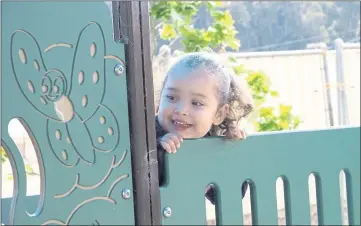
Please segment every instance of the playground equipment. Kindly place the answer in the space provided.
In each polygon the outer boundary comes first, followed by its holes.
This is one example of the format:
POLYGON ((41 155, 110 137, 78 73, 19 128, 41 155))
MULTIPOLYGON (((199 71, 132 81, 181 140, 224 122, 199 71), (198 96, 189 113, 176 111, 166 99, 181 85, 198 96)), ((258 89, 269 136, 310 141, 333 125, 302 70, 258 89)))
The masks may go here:
POLYGON ((12 166, 14 177, 14 197, 2 199, 1 222, 6 225, 27 224, 45 225, 92 224, 156 225, 205 224, 204 190, 210 182, 216 186, 217 193, 216 216, 219 225, 242 224, 241 184, 247 180, 250 185, 253 224, 277 224, 276 180, 280 177, 284 180, 286 224, 310 224, 310 209, 307 179, 311 173, 315 175, 316 183, 318 224, 339 225, 343 223, 340 193, 339 175, 342 171, 346 174, 347 210, 348 224, 360 224, 360 127, 344 128, 318 131, 288 132, 255 135, 243 142, 226 142, 219 138, 213 138, 185 141, 178 153, 166 158, 166 184, 159 189, 155 134, 153 96, 149 41, 148 3, 144 1, 112 2, 112 13, 103 2, 2 2, 2 12, 1 142, 12 166), (14 142, 8 134, 8 123, 15 118, 19 119, 32 139, 40 170, 40 196, 26 196, 26 175, 22 158, 14 142))

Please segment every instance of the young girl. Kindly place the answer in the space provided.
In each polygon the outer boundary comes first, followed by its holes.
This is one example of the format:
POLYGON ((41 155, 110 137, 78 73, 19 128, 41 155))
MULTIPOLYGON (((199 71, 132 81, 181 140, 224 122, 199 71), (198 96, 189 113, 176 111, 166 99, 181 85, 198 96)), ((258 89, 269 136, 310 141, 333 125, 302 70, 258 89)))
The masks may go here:
MULTIPOLYGON (((235 80, 231 69, 226 68, 216 56, 210 53, 201 53, 197 52, 184 55, 171 67, 166 76, 160 94, 160 101, 156 117, 156 133, 158 145, 158 150, 159 181, 162 186, 164 178, 163 172, 164 150, 169 153, 175 153, 185 138, 200 138, 208 136, 223 136, 227 139, 237 140, 246 138, 246 133, 238 127, 239 121, 250 113, 253 109, 253 103, 252 98, 246 86, 241 87, 239 82, 235 80)), ((214 205, 214 188, 211 186, 207 188, 206 196, 214 205)), ((246 190, 246 183, 242 187, 242 196, 246 190)))

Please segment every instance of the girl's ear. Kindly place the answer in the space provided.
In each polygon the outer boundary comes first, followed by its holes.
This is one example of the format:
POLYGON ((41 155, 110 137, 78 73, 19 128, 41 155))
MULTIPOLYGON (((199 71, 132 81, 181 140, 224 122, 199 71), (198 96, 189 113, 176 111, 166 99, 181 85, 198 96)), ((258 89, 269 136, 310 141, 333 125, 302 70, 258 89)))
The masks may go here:
POLYGON ((229 112, 229 106, 228 104, 224 104, 223 106, 219 108, 217 112, 213 121, 213 124, 217 126, 218 125, 222 123, 229 112))

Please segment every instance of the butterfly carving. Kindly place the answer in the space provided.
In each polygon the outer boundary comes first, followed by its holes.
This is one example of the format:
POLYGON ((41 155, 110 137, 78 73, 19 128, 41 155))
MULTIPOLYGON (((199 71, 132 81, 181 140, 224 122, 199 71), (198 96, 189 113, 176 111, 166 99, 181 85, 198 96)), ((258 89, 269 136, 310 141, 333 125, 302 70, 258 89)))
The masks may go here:
POLYGON ((60 43, 54 44, 45 49, 43 53, 36 38, 30 33, 24 30, 16 30, 11 36, 11 59, 13 74, 24 98, 28 101, 37 112, 43 115, 46 122, 46 133, 48 142, 52 151, 58 160, 67 167, 72 167, 82 160, 91 165, 95 162, 95 152, 110 152, 117 147, 119 140, 119 125, 112 111, 102 103, 105 95, 107 70, 106 69, 106 60, 110 58, 118 62, 118 72, 124 65, 118 56, 106 55, 106 46, 102 28, 95 22, 90 22, 81 30, 75 45, 60 43), (62 60, 62 57, 73 57, 69 74, 56 68, 48 68, 42 55, 56 47, 65 47, 74 48, 73 56, 62 55, 57 56, 57 60, 62 60))

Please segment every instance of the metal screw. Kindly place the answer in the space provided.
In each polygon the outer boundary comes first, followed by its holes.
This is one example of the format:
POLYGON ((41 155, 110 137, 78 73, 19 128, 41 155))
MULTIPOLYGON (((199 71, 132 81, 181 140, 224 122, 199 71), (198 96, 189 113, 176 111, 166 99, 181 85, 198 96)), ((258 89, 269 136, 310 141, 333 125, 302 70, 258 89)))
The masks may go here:
POLYGON ((164 217, 168 218, 169 217, 171 216, 172 212, 171 208, 169 207, 167 207, 163 209, 163 213, 164 217))
POLYGON ((116 65, 114 69, 114 70, 117 75, 121 75, 123 73, 124 69, 123 65, 119 63, 119 64, 116 65))
POLYGON ((124 189, 122 192, 122 197, 125 199, 129 199, 131 195, 131 193, 129 189, 124 189))

